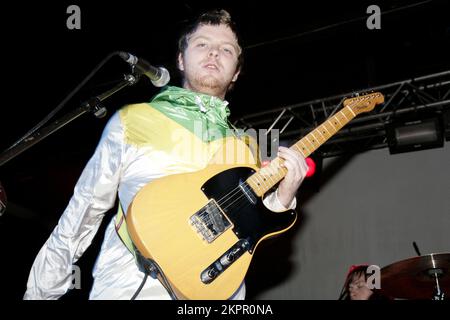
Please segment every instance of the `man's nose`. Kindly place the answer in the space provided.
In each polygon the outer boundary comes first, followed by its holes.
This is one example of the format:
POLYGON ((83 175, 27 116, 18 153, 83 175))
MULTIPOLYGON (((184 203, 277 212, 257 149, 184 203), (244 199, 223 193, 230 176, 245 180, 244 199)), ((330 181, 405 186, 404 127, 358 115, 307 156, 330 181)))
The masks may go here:
POLYGON ((219 50, 216 46, 211 46, 208 54, 211 58, 211 56, 216 57, 218 56, 219 50))

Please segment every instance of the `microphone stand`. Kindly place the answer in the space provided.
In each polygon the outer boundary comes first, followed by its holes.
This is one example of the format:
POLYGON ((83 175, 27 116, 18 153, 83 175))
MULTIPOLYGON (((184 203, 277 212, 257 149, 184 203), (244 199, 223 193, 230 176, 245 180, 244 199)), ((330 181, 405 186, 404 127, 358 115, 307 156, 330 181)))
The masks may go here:
POLYGON ((82 103, 81 106, 58 119, 49 125, 37 130, 19 143, 11 148, 0 154, 0 167, 4 164, 29 148, 64 126, 87 112, 92 113, 99 118, 103 117, 106 113, 106 108, 102 105, 102 101, 124 88, 135 84, 139 80, 140 74, 136 73, 131 74, 126 74, 121 82, 111 89, 82 103))

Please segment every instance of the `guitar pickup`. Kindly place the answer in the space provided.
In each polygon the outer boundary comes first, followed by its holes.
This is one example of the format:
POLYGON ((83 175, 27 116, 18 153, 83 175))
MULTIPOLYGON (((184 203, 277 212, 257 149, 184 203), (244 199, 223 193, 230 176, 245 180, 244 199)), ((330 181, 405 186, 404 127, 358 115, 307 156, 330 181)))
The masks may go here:
POLYGON ((254 194, 251 190, 247 183, 240 181, 239 186, 239 187, 242 191, 249 201, 251 203, 254 205, 257 203, 257 199, 254 194))

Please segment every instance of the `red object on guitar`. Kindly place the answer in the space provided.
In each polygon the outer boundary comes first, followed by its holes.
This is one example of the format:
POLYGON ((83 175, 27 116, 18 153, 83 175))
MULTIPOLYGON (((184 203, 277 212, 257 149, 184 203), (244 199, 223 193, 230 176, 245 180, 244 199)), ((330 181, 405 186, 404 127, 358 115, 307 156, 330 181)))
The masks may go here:
POLYGON ((314 175, 316 169, 316 165, 314 161, 309 157, 308 156, 305 160, 308 166, 308 170, 305 176, 308 177, 310 177, 314 175))

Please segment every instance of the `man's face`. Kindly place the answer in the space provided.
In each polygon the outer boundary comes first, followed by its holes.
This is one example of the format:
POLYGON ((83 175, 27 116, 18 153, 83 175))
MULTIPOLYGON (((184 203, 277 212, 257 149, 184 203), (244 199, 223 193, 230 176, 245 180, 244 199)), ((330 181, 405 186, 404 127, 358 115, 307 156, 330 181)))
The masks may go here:
POLYGON ((238 57, 241 51, 234 34, 228 26, 222 24, 220 25, 200 25, 195 32, 188 37, 188 45, 184 53, 179 55, 178 60, 179 67, 184 73, 184 80, 183 87, 190 90, 215 96, 224 99, 226 93, 231 83, 237 79, 240 70, 236 70, 238 61, 238 57))

